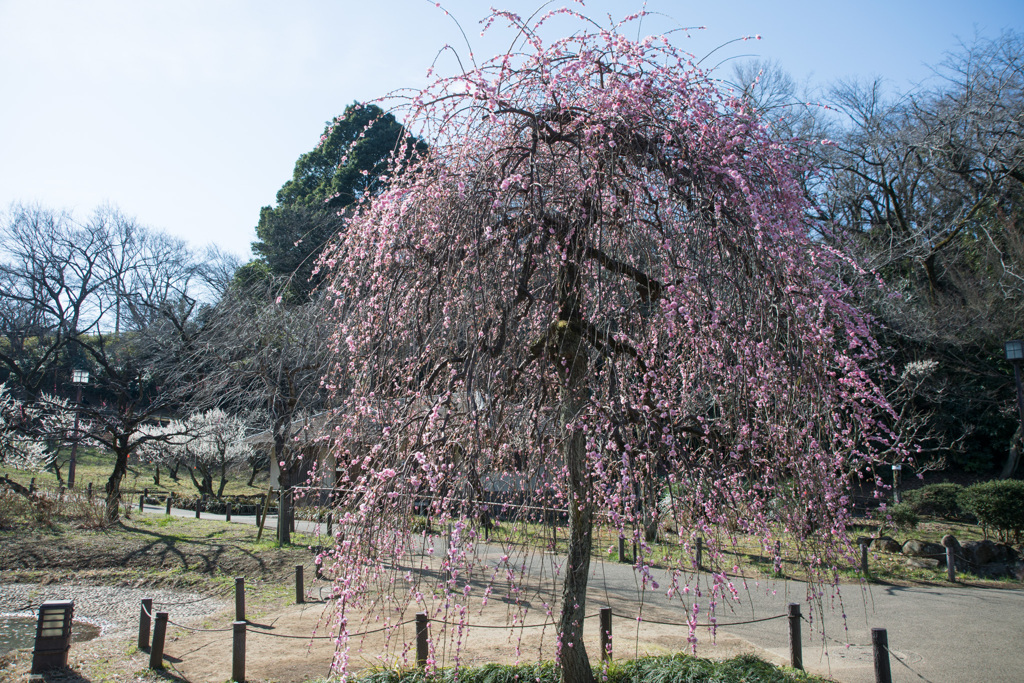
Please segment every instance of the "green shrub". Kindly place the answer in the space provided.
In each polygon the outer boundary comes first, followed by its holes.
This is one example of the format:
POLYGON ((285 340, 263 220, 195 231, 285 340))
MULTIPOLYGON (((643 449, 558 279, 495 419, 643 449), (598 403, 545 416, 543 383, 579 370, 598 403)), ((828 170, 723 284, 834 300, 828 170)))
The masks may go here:
POLYGON ((903 529, 913 529, 917 527, 919 522, 919 518, 913 507, 909 504, 905 502, 888 506, 884 510, 880 509, 876 510, 873 514, 875 518, 891 524, 893 527, 903 529))
POLYGON ((927 515, 949 520, 957 520, 963 518, 963 512, 958 501, 958 496, 963 490, 962 486, 952 483, 940 483, 925 486, 919 489, 906 492, 904 496, 904 502, 910 505, 914 512, 920 515, 927 515))
POLYGON ((963 490, 958 497, 959 506, 976 517, 987 533, 989 528, 996 529, 1002 542, 1019 542, 1024 531, 1024 481, 1012 480, 997 480, 972 485, 963 490))

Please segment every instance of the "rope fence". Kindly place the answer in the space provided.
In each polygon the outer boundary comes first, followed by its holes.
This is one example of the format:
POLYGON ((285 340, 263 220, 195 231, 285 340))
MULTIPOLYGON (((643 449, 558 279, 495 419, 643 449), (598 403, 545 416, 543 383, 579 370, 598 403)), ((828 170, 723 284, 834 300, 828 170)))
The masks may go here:
MULTIPOLYGON (((163 668, 163 652, 167 626, 171 625, 195 633, 232 633, 232 680, 244 681, 246 637, 249 633, 263 637, 309 641, 338 639, 335 635, 301 635, 271 632, 252 625, 245 619, 244 577, 237 577, 235 581, 235 619, 229 628, 196 628, 170 620, 167 611, 155 611, 154 605, 173 606, 192 604, 211 598, 206 597, 177 603, 157 602, 150 598, 143 599, 141 604, 138 641, 140 650, 150 649, 150 668, 163 668), (152 625, 152 646, 149 640, 152 625)), ((810 621, 802 616, 799 603, 789 603, 787 613, 736 621, 721 622, 717 621, 699 622, 647 619, 641 614, 616 613, 609 607, 601 608, 598 613, 584 616, 584 622, 597 618, 599 622, 601 660, 610 660, 612 656, 612 618, 630 622, 691 630, 697 628, 724 628, 775 621, 787 617, 789 627, 790 666, 803 670, 801 623, 810 621)), ((358 638, 400 628, 416 623, 417 665, 424 668, 428 657, 430 624, 455 628, 517 630, 556 627, 556 621, 549 619, 537 623, 473 624, 430 618, 422 612, 411 619, 353 633, 346 633, 347 638, 358 638)), ((872 628, 872 642, 876 683, 891 683, 890 656, 922 680, 928 681, 889 649, 886 629, 872 628)), ((302 565, 296 565, 296 604, 304 604, 302 565)), ((828 639, 845 646, 842 642, 830 637, 828 639)))

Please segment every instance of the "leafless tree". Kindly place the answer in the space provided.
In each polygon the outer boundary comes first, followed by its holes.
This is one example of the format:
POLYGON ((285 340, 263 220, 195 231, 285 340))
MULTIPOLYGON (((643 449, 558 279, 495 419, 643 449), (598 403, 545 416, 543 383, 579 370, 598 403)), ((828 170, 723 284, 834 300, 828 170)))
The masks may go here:
POLYGON ((89 368, 92 378, 84 403, 77 407, 91 430, 89 438, 113 452, 115 461, 106 487, 108 519, 117 519, 121 484, 129 457, 139 445, 155 437, 143 428, 154 418, 177 408, 192 376, 177 362, 190 347, 199 302, 195 294, 196 269, 183 243, 153 232, 109 208, 97 212, 89 221, 77 222, 71 215, 38 207, 14 205, 0 224, 0 276, 9 294, 2 307, 4 343, 0 345, 0 365, 28 402, 39 400, 46 386, 66 386, 73 367, 89 368))
POLYGON ((838 229, 831 237, 860 254, 861 261, 884 277, 890 288, 872 301, 884 342, 900 351, 896 364, 935 360, 949 390, 933 408, 949 445, 959 442, 975 454, 963 464, 979 467, 1004 448, 1014 421, 1002 415, 1014 400, 1010 375, 1000 364, 1002 341, 1020 336, 1024 324, 1024 47, 1022 36, 1009 31, 995 39, 965 43, 938 68, 932 84, 902 95, 888 92, 883 82, 842 83, 830 90, 829 105, 841 115, 830 135, 836 144, 813 147, 822 172, 813 178, 815 193, 823 213, 838 229))
MULTIPOLYGON (((300 425, 300 418, 325 407, 326 393, 321 381, 332 360, 328 343, 330 332, 322 299, 314 296, 308 303, 294 304, 286 300, 277 288, 254 291, 229 290, 221 300, 205 314, 206 323, 196 341, 190 363, 202 377, 194 405, 200 408, 221 407, 233 413, 249 413, 255 426, 269 431, 273 445, 270 457, 280 465, 278 486, 284 491, 300 483, 301 461, 291 447, 292 437, 300 425)), ((289 532, 292 510, 287 496, 279 531, 281 543, 290 542, 289 532)))

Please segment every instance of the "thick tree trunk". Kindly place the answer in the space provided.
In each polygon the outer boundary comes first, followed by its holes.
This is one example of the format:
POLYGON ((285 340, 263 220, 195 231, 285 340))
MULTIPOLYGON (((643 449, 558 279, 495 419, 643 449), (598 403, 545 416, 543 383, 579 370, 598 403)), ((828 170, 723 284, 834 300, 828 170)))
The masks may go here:
POLYGON ((127 471, 127 464, 129 453, 127 450, 119 450, 115 452, 115 464, 111 475, 105 487, 106 495, 106 509, 105 513, 107 522, 110 523, 116 522, 120 516, 121 492, 121 483, 127 471))
POLYGON ((568 375, 561 406, 560 429, 563 436, 563 454, 569 479, 568 496, 569 545, 558 630, 559 637, 558 660, 563 683, 594 683, 594 677, 583 639, 586 597, 592 542, 594 508, 587 463, 585 434, 579 429, 569 430, 570 425, 581 413, 585 405, 585 381, 587 370, 586 352, 579 340, 569 341, 567 333, 561 340, 563 351, 569 351, 563 357, 568 366, 568 375))
POLYGON ((226 475, 227 467, 226 463, 222 462, 220 468, 220 481, 217 492, 216 497, 219 501, 222 498, 225 487, 228 480, 226 475))

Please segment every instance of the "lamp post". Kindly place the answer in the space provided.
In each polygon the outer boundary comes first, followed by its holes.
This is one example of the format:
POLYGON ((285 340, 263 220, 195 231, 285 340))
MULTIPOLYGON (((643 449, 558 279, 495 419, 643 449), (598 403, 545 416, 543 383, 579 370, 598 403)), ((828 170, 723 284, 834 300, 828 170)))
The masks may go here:
POLYGON ((1022 389, 1021 370, 1020 366, 1024 358, 1024 341, 1020 340, 1008 340, 1004 344, 1005 357, 1007 361, 1011 362, 1014 368, 1016 391, 1021 433, 1024 434, 1024 389, 1022 389))
POLYGON ((74 488, 75 482, 77 449, 79 438, 79 426, 80 408, 82 397, 82 389, 83 385, 87 384, 89 379, 89 372, 86 370, 74 369, 71 382, 77 386, 74 429, 74 439, 72 443, 69 466, 68 477, 68 489, 74 488))

